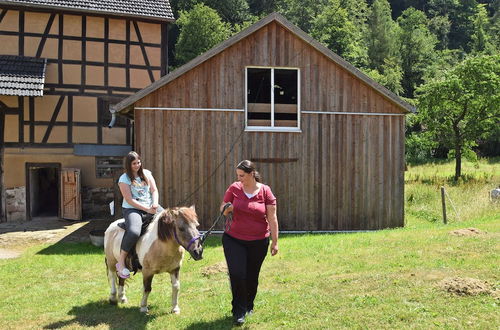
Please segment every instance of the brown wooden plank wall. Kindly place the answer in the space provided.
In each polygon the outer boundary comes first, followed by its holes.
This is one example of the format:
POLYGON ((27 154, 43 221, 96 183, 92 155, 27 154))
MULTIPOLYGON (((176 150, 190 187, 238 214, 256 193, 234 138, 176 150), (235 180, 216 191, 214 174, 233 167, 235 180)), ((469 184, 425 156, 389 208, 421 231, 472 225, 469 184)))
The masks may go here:
MULTIPOLYGON (((145 166, 152 170, 158 182, 162 204, 166 206, 174 206, 188 199, 184 204, 196 204, 202 229, 207 229, 216 215, 225 190, 235 179, 235 166, 241 159, 255 159, 264 178, 278 198, 278 217, 282 230, 343 230, 376 229, 403 225, 404 116, 393 116, 342 114, 301 114, 301 133, 267 132, 244 132, 244 112, 135 110, 136 147, 143 157, 145 166), (235 142, 234 150, 225 157, 235 142), (190 196, 201 185, 199 191, 190 196)), ((299 67, 301 76, 301 111, 312 111, 383 113, 401 114, 401 110, 370 87, 276 23, 272 23, 138 101, 135 107, 165 107, 244 109, 244 69, 249 65, 299 67)))

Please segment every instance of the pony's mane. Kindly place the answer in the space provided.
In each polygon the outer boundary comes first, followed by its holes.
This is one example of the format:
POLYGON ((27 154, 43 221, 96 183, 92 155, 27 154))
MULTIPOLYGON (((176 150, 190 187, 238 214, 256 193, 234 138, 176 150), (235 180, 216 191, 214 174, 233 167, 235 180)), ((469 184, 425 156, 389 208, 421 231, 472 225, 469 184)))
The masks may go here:
POLYGON ((172 208, 166 209, 155 217, 152 223, 157 223, 157 235, 160 240, 165 241, 173 238, 175 227, 174 215, 173 212, 178 212, 185 221, 189 223, 197 223, 197 218, 196 213, 194 209, 190 207, 176 207, 172 208))

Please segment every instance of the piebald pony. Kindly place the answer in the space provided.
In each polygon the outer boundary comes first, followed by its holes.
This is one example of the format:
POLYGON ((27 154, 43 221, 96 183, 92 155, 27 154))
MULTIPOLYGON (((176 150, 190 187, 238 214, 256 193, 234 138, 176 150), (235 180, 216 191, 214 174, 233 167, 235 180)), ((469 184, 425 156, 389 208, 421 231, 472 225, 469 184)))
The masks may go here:
MULTIPOLYGON (((152 288, 152 282, 154 274, 170 272, 172 288, 172 312, 178 314, 180 310, 178 303, 178 295, 180 287, 179 274, 185 249, 186 248, 195 261, 202 259, 203 248, 200 241, 200 235, 197 229, 198 219, 194 206, 189 207, 179 207, 167 209, 156 215, 145 232, 139 239, 136 245, 136 250, 139 261, 142 266, 143 282, 143 294, 140 306, 140 312, 148 312, 147 300, 152 288)), ((117 276, 115 265, 119 256, 121 242, 125 231, 117 225, 124 219, 119 219, 111 224, 106 230, 104 240, 104 246, 108 277, 111 289, 109 298, 109 302, 114 304, 127 302, 124 285, 126 280, 117 276), (118 292, 116 288, 116 283, 118 279, 118 292)))

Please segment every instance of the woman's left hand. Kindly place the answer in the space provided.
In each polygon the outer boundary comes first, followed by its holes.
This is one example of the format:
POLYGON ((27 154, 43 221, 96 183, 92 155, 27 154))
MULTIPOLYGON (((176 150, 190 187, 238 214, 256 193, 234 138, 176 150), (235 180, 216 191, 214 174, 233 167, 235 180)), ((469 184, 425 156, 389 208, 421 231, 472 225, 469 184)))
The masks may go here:
POLYGON ((271 245, 271 251, 270 251, 272 256, 276 255, 278 252, 278 244, 273 242, 271 245))

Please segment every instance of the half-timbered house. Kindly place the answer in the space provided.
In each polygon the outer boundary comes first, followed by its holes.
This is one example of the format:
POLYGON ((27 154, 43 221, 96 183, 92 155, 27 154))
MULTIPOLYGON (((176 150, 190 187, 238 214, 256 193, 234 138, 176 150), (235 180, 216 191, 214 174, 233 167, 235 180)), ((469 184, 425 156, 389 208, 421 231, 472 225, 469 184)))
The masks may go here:
POLYGON ((121 168, 123 155, 130 150, 133 143, 132 125, 124 118, 119 119, 112 130, 108 128, 111 118, 108 105, 115 103, 147 86, 167 73, 167 25, 174 20, 169 1, 117 0, 102 1, 38 0, 12 1, 0 0, 0 139, 0 185, 2 192, 0 220, 28 219, 40 216, 59 216, 71 219, 80 219, 82 211, 80 191, 83 192, 84 211, 89 215, 106 212, 108 203, 113 200, 112 175, 114 168, 121 168))
POLYGON ((403 226, 404 162, 404 126, 405 114, 412 111, 412 107, 303 32, 278 14, 272 14, 114 106, 111 110, 134 118, 136 147, 156 176, 163 205, 169 206, 195 203, 203 228, 208 228, 218 211, 226 187, 235 180, 235 166, 242 159, 252 159, 278 198, 278 218, 282 230, 364 230, 403 226))

